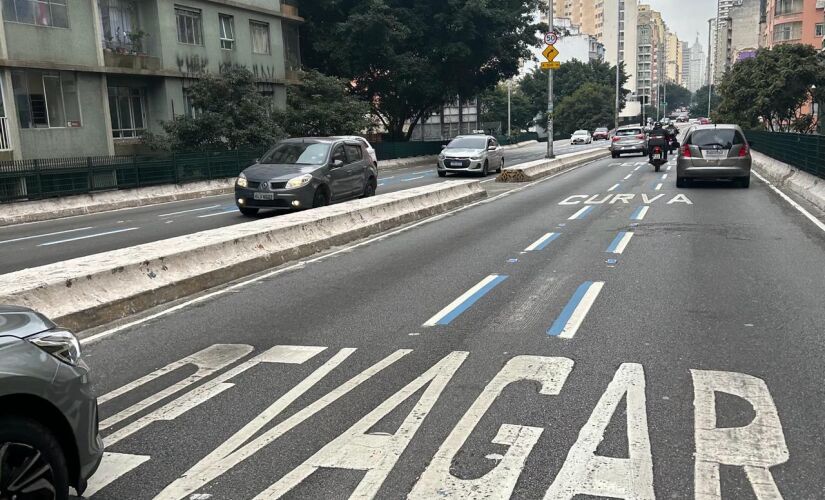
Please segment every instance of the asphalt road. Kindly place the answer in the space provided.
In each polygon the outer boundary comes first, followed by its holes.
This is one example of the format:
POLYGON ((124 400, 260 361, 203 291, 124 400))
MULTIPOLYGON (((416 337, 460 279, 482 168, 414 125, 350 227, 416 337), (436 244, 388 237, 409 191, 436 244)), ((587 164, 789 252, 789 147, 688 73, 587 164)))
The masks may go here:
MULTIPOLYGON (((250 221, 238 212, 232 195, 222 195, 115 211, 5 227, 0 227, 0 274, 83 256, 250 221)), ((443 181, 437 175, 434 167, 419 166, 380 173, 377 194, 387 193, 443 181)), ((543 157, 546 147, 546 142, 505 151, 505 161, 508 166, 543 157)), ((557 140, 556 154, 562 154, 593 147, 604 147, 604 143, 578 146, 563 145, 557 140)), ((262 212, 262 217, 276 216, 284 212, 262 212)))
POLYGON ((520 189, 487 183, 494 199, 284 268, 161 311, 84 345, 101 398, 101 423, 110 455, 91 484, 94 499, 145 499, 348 498, 515 498, 820 499, 825 488, 825 390, 821 381, 825 356, 825 232, 756 178, 747 191, 718 183, 677 190, 672 170, 656 174, 640 157, 599 161, 520 189))

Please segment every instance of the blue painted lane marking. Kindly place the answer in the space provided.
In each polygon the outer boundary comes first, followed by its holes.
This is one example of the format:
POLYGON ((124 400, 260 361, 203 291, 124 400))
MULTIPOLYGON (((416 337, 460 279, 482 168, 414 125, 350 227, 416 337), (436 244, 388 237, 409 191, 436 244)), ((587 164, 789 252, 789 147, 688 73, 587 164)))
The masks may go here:
POLYGON ((633 237, 634 233, 630 232, 619 232, 605 252, 618 254, 622 254, 627 245, 632 237, 633 237))
POLYGON ((591 211, 592 213, 592 211, 594 207, 593 206, 589 206, 581 209, 572 215, 568 220, 574 220, 583 219, 588 216, 591 211))
POLYGON ((649 209, 649 206, 640 206, 632 213, 631 218, 633 220, 643 220, 647 213, 649 209))
POLYGON ((534 251, 538 251, 542 250, 549 245, 549 244, 560 236, 560 233, 551 232, 546 234, 533 243, 524 250, 525 252, 534 251))
POLYGON ((491 290, 508 278, 504 275, 497 275, 493 274, 488 276, 476 285, 463 294, 427 321, 423 326, 447 325, 453 320, 460 315, 491 290))
POLYGON ((559 316, 547 332, 548 336, 557 336, 563 338, 572 338, 578 330, 601 290, 605 282, 597 282, 587 281, 578 287, 578 288, 559 316))

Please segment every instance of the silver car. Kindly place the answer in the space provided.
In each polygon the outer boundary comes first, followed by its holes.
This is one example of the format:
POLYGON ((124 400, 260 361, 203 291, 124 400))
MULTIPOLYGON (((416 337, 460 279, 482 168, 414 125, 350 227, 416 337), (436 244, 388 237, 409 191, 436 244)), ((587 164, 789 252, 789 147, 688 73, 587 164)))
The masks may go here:
POLYGON ((455 137, 439 154, 437 162, 437 169, 439 177, 445 177, 449 172, 458 173, 476 173, 486 177, 490 171, 500 172, 504 166, 503 150, 494 137, 485 135, 467 135, 455 137))
POLYGON ((66 499, 71 485, 80 495, 86 488, 88 478, 96 471, 103 455, 103 443, 98 432, 97 400, 92 391, 88 368, 80 358, 79 342, 71 332, 59 328, 44 316, 27 308, 0 305, 0 499, 66 499))
POLYGON ((752 162, 750 147, 741 128, 736 125, 724 124, 717 125, 699 125, 691 127, 687 133, 680 148, 677 163, 677 187, 686 187, 689 181, 693 179, 731 179, 741 187, 749 187, 752 162))
POLYGON ((592 137, 588 130, 576 130, 572 135, 570 141, 570 145, 581 144, 588 144, 592 143, 592 137))
POLYGON ((645 132, 641 126, 637 125, 635 126, 624 126, 617 129, 611 141, 610 150, 612 158, 617 158, 623 154, 640 154, 644 156, 648 156, 647 144, 647 140, 645 132))

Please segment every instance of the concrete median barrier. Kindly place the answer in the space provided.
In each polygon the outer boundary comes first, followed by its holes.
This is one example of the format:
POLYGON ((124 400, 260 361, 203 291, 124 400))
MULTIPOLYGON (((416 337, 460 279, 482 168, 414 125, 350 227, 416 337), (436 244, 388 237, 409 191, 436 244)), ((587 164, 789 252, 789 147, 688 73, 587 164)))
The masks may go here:
POLYGON ((608 150, 599 148, 582 152, 578 152, 559 156, 552 160, 542 159, 524 163, 509 167, 505 167, 496 179, 497 182, 528 182, 563 171, 588 162, 599 159, 608 157, 610 154, 608 150))
POLYGON ((752 150, 753 168, 777 187, 787 189, 811 203, 821 210, 825 211, 825 180, 803 171, 758 152, 752 150))
POLYGON ((80 330, 103 324, 312 254, 461 206, 487 196, 479 182, 466 180, 444 182, 292 214, 264 219, 79 258, 7 274, 0 276, 0 303, 28 306, 47 314, 63 326, 80 330))

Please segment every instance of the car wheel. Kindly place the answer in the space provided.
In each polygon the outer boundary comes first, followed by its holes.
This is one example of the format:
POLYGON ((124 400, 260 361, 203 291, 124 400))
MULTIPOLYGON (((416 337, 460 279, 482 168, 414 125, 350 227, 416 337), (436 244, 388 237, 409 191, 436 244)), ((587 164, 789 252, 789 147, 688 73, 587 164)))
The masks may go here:
POLYGON ((496 171, 496 173, 501 173, 503 168, 504 168, 504 160, 503 157, 498 168, 496 171))
POLYGON ((487 160, 485 160, 485 162, 482 168, 481 175, 483 177, 487 177, 489 172, 488 171, 489 166, 487 160))
POLYGON ((611 151, 611 155, 613 159, 617 158, 617 154, 612 152, 611 151))
POLYGON ((50 430, 36 421, 20 417, 2 417, 0 421, 0 477, 0 498, 45 498, 59 500, 67 500, 69 484, 66 458, 59 442, 50 430))
POLYGON ((439 177, 443 177, 442 178, 447 176, 447 172, 445 171, 438 170, 437 172, 439 177))
POLYGON ((363 198, 367 198, 375 195, 377 188, 377 183, 374 178, 370 178, 367 182, 364 189, 363 198))
POLYGON ((750 177, 746 177, 738 180, 738 183, 739 187, 747 189, 748 187, 749 189, 750 181, 750 177))
POLYGON ((686 188, 688 183, 688 181, 686 178, 677 176, 676 182, 676 186, 679 188, 686 188))
POLYGON ((325 206, 329 204, 329 198, 324 188, 319 186, 315 191, 313 199, 312 208, 317 208, 325 206))
POLYGON ((252 217, 258 214, 259 210, 258 208, 238 207, 241 214, 248 217, 252 217))

